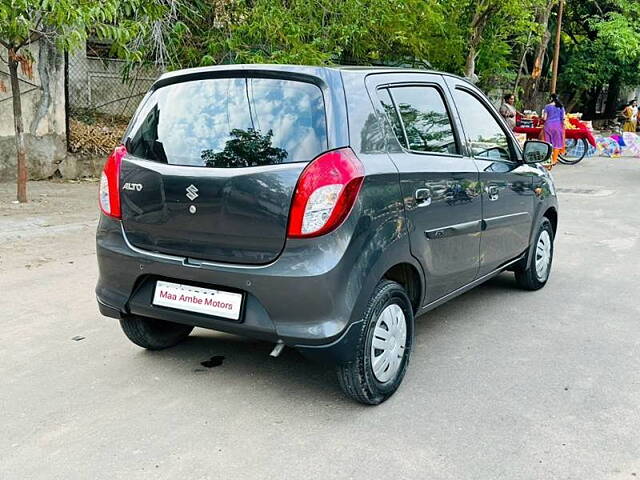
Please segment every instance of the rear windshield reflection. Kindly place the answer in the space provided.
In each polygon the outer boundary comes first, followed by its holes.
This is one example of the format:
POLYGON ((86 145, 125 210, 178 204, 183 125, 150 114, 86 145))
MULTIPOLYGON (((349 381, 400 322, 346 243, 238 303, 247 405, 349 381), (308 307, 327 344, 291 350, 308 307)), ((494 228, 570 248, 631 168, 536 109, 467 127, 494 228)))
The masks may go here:
POLYGON ((315 85, 290 80, 251 78, 233 78, 229 79, 211 79, 179 83, 160 88, 149 97, 134 121, 127 139, 127 150, 134 156, 163 163, 221 168, 234 168, 309 161, 327 149, 325 109, 321 90, 315 85))

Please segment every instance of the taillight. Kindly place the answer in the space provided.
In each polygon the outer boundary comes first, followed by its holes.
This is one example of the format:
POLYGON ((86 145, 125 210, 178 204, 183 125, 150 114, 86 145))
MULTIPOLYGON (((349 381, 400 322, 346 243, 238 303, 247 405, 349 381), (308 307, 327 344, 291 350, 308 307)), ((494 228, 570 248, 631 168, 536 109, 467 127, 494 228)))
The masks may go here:
POLYGON ((120 168, 122 159, 127 153, 126 148, 122 145, 116 147, 105 163, 101 176, 99 192, 99 205, 104 214, 119 219, 121 218, 120 199, 119 184, 120 168))
POLYGON ((289 220, 288 236, 293 238, 316 237, 327 233, 338 227, 345 219, 353 207, 364 178, 364 167, 350 148, 345 148, 337 150, 326 152, 315 159, 304 169, 298 181, 292 203, 289 220))

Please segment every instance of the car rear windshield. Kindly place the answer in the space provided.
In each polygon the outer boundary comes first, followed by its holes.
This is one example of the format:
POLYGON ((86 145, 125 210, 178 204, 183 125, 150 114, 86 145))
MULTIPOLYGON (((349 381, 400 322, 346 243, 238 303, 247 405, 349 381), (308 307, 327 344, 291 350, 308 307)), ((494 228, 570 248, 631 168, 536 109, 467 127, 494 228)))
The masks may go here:
POLYGON ((176 165, 234 168, 309 161, 327 149, 325 109, 321 90, 313 84, 290 80, 259 78, 215 78, 171 84, 154 91, 147 99, 134 120, 126 141, 127 150, 132 155, 149 160, 176 165))

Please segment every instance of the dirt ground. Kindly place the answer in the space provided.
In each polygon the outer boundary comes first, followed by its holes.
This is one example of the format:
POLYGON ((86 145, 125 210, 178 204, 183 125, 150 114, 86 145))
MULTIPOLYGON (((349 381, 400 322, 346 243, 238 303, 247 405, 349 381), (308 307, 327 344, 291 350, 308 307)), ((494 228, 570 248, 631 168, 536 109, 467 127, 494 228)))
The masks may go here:
POLYGON ((95 253, 94 236, 98 216, 97 181, 65 182, 38 181, 29 183, 29 202, 25 204, 15 204, 15 186, 11 183, 0 183, 0 271, 23 267, 36 269, 41 266, 52 261, 74 261, 78 255, 90 255, 95 253))
POLYGON ((286 348, 279 358, 268 357, 272 345, 197 328, 182 345, 160 352, 145 351, 127 341, 115 320, 100 317, 93 294, 97 275, 94 240, 98 212, 96 183, 30 182, 30 204, 14 205, 14 185, 0 184, 0 343, 0 479, 127 479, 348 479, 631 479, 640 477, 640 306, 640 158, 590 158, 575 166, 561 166, 554 170, 560 205, 560 220, 552 275, 546 288, 535 293, 515 289, 513 275, 506 273, 418 319, 412 362, 400 390, 380 407, 367 408, 343 398, 333 373, 286 348))

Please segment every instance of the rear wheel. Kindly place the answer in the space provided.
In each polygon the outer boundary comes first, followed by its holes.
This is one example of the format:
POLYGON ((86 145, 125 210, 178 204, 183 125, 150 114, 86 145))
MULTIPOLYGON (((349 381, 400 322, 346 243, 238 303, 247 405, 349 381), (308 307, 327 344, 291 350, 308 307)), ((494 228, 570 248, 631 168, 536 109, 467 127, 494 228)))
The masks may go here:
POLYGON ((375 405, 384 401, 396 391, 402 381, 408 366, 413 340, 413 310, 409 299, 403 287, 395 282, 383 280, 377 286, 370 300, 361 323, 361 330, 355 359, 351 362, 340 365, 337 370, 340 385, 345 394, 361 403, 375 405))
POLYGON ((120 320, 121 327, 126 336, 134 343, 139 346, 151 350, 160 350, 174 346, 186 338, 195 327, 171 322, 136 316, 130 316, 120 320))
POLYGON ((525 264, 518 267, 514 270, 516 280, 519 286, 528 290, 537 290, 544 287, 548 279, 552 264, 554 250, 553 245, 554 234, 552 226, 549 220, 544 216, 534 240, 535 244, 532 254, 528 256, 525 264))
POLYGON ((566 153, 559 156, 558 160, 564 164, 571 165, 576 164, 583 160, 587 153, 589 148, 589 145, 586 139, 567 139, 565 143, 565 147, 566 153))

